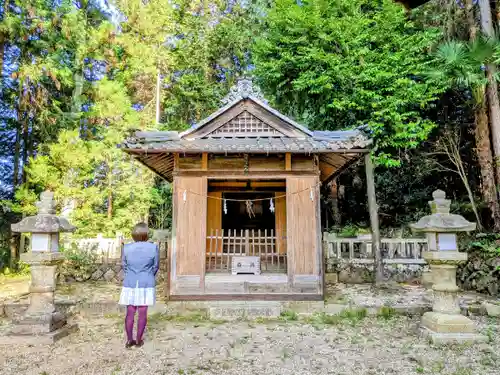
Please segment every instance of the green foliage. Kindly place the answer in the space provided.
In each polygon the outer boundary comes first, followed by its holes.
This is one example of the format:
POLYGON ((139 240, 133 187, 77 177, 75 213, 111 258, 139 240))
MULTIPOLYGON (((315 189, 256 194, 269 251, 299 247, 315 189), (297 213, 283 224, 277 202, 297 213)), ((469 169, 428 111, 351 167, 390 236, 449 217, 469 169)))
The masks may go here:
POLYGON ((64 262, 59 267, 59 272, 60 278, 65 279, 71 278, 77 281, 87 281, 95 270, 95 266, 97 259, 96 253, 91 249, 83 249, 74 244, 69 247, 60 249, 63 254, 64 254, 65 258, 64 262))
MULTIPOLYGON (((474 250, 479 250, 483 253, 486 258, 495 259, 500 259, 500 235, 496 234, 492 234, 494 235, 485 236, 474 241, 468 243, 467 248, 469 251, 474 250)), ((495 269, 500 272, 500 261, 498 265, 497 265, 495 269)))
POLYGON ((150 226, 154 229, 167 229, 171 228, 172 220, 172 185, 163 181, 157 181, 155 185, 151 190, 152 203, 150 211, 150 226))
POLYGON ((420 27, 406 17, 402 8, 390 0, 376 2, 363 0, 305 1, 298 4, 292 0, 277 0, 267 15, 266 31, 257 40, 254 53, 257 74, 264 89, 274 95, 277 105, 304 122, 312 129, 339 129, 362 125, 367 125, 375 138, 378 161, 386 165, 396 165, 400 162, 387 153, 390 149, 416 147, 425 139, 436 124, 422 113, 422 109, 429 108, 446 88, 446 82, 430 81, 422 74, 430 58, 427 50, 441 38, 440 30, 433 27, 420 27))
MULTIPOLYGON (((171 219, 171 189, 169 185, 156 184, 152 173, 146 170, 116 147, 133 129, 154 127, 157 74, 162 77, 161 98, 164 124, 160 128, 181 129, 215 109, 236 75, 247 67, 253 19, 244 17, 251 10, 235 5, 229 13, 226 2, 181 1, 174 4, 169 1, 160 0, 147 2, 116 1, 116 5, 126 17, 119 33, 89 1, 83 1, 78 8, 65 0, 59 5, 41 1, 29 1, 19 5, 21 14, 8 14, 4 24, 22 35, 36 35, 36 41, 28 44, 21 36, 17 41, 22 52, 19 71, 15 75, 21 86, 25 84, 43 88, 36 106, 19 108, 26 113, 26 124, 18 124, 29 128, 32 117, 41 123, 32 127, 38 131, 29 135, 37 152, 28 153, 24 169, 26 182, 17 189, 14 201, 8 204, 13 211, 30 215, 36 212, 35 203, 41 190, 49 189, 55 192, 59 210, 65 212, 77 229, 76 236, 114 235, 118 231, 128 235, 133 224, 148 219, 154 228, 169 228, 171 219), (22 21, 26 18, 31 23, 34 19, 43 20, 43 31, 25 26, 22 21), (41 138, 38 129, 51 133, 41 138), (37 63, 32 65, 33 55, 37 63)), ((27 103, 34 98, 22 97, 27 103)))
POLYGON ((356 225, 352 224, 348 224, 339 229, 338 233, 337 231, 337 236, 343 238, 352 238, 357 236, 358 234, 359 229, 356 225))
POLYGON ((280 315, 280 320, 287 321, 297 321, 299 317, 299 316, 295 311, 289 310, 285 310, 287 311, 282 311, 280 315))

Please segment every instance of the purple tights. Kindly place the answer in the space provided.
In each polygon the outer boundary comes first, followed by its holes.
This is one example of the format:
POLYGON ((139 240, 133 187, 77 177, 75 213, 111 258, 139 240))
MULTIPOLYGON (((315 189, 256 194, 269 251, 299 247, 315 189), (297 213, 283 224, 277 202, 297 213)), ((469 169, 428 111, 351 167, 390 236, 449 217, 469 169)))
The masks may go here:
POLYGON ((137 342, 141 342, 146 327, 147 321, 147 316, 148 306, 137 306, 127 305, 127 311, 125 321, 125 329, 128 341, 133 341, 133 331, 134 321, 136 310, 138 310, 137 338, 137 342))

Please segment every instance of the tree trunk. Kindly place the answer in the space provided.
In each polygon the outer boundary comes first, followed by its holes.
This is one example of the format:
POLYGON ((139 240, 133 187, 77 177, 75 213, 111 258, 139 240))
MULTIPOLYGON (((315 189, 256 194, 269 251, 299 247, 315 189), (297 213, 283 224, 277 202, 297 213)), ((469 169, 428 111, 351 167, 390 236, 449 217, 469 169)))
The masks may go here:
POLYGON ((500 104, 498 96, 498 87, 494 77, 496 69, 493 65, 489 65, 487 69, 487 81, 488 79, 487 93, 490 115, 491 137, 493 153, 493 162, 497 184, 500 180, 500 104))
POLYGON ((374 179, 374 167, 370 154, 365 154, 365 167, 367 183, 367 187, 368 205, 370 217, 372 237, 372 246, 374 258, 374 271, 375 275, 374 282, 377 286, 383 284, 384 280, 384 269, 381 251, 381 242, 379 226, 378 207, 376 200, 375 184, 374 179))
MULTIPOLYGON (((500 205, 497 198, 495 179, 495 172, 493 166, 493 159, 490 138, 490 132, 488 119, 487 98, 483 91, 476 105, 474 113, 475 119, 475 132, 476 152, 481 174, 481 191, 483 200, 489 208, 493 223, 494 231, 500 231, 500 205)), ((469 26, 469 32, 470 40, 473 41, 477 38, 477 27, 475 19, 473 0, 466 0, 466 4, 467 18, 469 26)))
POLYGON ((9 266, 11 270, 13 270, 17 267, 18 261, 18 252, 19 254, 18 247, 18 242, 15 234, 11 234, 10 241, 9 240, 10 254, 10 259, 9 266))
POLYGON ((477 28, 475 19, 474 14, 474 7, 473 0, 466 0, 466 9, 467 17, 469 28, 469 36, 471 41, 475 41, 477 34, 477 28))
POLYGON ((19 183, 19 174, 20 152, 21 149, 20 145, 21 139, 20 132, 20 125, 21 124, 17 123, 16 132, 15 148, 14 152, 13 169, 13 186, 14 190, 16 189, 19 183))
POLYGON ((341 215, 338 202, 338 188, 337 181, 333 180, 331 184, 330 194, 331 202, 332 215, 333 221, 335 226, 340 226, 341 222, 341 215))
POLYGON ((500 231, 500 205, 497 196, 495 181, 495 175, 494 171, 490 140, 490 135, 487 112, 486 104, 485 100, 484 102, 479 104, 475 111, 475 130, 476 152, 480 168, 482 185, 481 188, 482 196, 485 203, 487 203, 489 209, 493 220, 495 231, 500 231))
POLYGON ((22 163, 22 182, 25 183, 27 179, 26 172, 26 166, 28 162, 29 147, 30 149, 29 142, 30 138, 29 135, 29 129, 28 120, 26 117, 23 121, 23 142, 22 163))
MULTIPOLYGON (((493 153, 494 168, 497 183, 500 182, 500 103, 498 97, 498 90, 497 83, 495 79, 496 67, 494 64, 488 64, 486 68, 487 83, 487 94, 490 117, 491 137, 493 153)), ((495 36, 491 13, 491 8, 489 0, 479 0, 479 4, 481 16, 481 27, 484 34, 490 38, 494 38, 495 36)))
POLYGON ((113 207, 113 196, 111 188, 109 188, 108 191, 107 204, 108 202, 107 209, 107 217, 108 219, 112 219, 113 207))

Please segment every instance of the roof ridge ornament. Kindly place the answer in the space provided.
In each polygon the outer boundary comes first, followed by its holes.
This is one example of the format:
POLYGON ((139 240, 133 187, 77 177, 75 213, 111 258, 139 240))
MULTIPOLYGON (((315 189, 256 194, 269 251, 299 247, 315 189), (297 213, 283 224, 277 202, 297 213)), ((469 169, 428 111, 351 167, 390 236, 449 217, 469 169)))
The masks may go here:
POLYGON ((247 98, 251 96, 261 101, 266 104, 268 104, 268 102, 264 97, 259 87, 254 85, 252 77, 242 77, 237 79, 236 84, 232 86, 228 94, 221 100, 221 104, 226 105, 234 101, 247 98))

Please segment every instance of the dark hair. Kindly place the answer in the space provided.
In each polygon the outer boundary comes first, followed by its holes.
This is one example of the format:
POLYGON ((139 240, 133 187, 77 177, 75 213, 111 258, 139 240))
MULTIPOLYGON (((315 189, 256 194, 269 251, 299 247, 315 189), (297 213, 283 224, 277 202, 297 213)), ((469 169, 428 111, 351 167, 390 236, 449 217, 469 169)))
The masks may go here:
POLYGON ((132 231, 132 237, 134 241, 139 242, 144 242, 148 240, 149 230, 148 225, 142 222, 135 225, 132 231))

